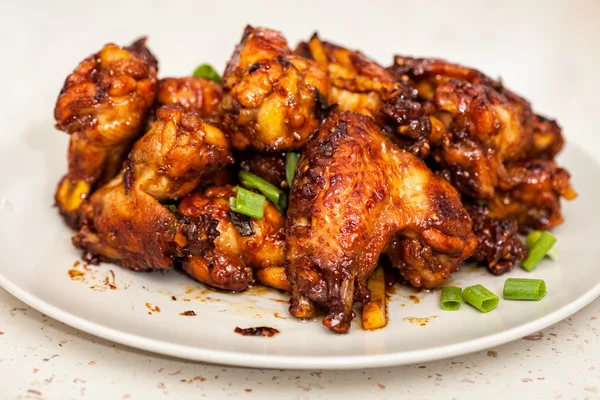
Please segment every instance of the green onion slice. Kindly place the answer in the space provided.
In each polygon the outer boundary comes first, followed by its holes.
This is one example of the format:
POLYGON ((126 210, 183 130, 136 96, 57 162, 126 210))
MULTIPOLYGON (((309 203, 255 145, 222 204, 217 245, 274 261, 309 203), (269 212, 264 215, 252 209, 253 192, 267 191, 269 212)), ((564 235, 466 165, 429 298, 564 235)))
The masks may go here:
MULTIPOLYGON (((526 238, 526 244, 528 248, 532 248, 537 241, 539 240, 543 233, 543 231, 536 230, 529 233, 526 238)), ((555 245, 548 250, 549 251, 545 254, 554 261, 558 261, 559 259, 559 255, 555 245)))
POLYGON ((239 178, 242 185, 249 189, 255 189, 260 192, 277 207, 280 212, 283 212, 287 206, 287 197, 284 192, 264 179, 247 171, 241 170, 239 173, 239 178))
POLYGON ((264 209, 266 202, 265 196, 252 192, 241 187, 238 186, 233 189, 236 194, 236 198, 232 197, 229 199, 231 211, 254 218, 259 220, 264 218, 264 209))
POLYGON ((464 289, 462 296, 465 301, 480 311, 486 313, 491 311, 496 308, 499 302, 499 297, 481 285, 474 285, 464 289))
POLYGON ((198 67, 194 70, 193 76, 198 77, 200 77, 211 80, 221 85, 222 81, 222 80, 220 76, 212 66, 208 64, 203 64, 198 67))
POLYGON ((174 204, 165 204, 165 206, 171 213, 176 214, 177 214, 178 210, 176 205, 174 204))
POLYGON ((299 153, 289 152, 287 153, 286 154, 286 177, 288 184, 291 190, 293 179, 295 175, 297 165, 300 155, 299 153))
POLYGON ((462 289, 458 287, 443 287, 441 290, 441 309, 448 311, 454 311, 459 309, 461 305, 462 301, 462 289))
POLYGON ((540 301, 546 294, 546 285, 544 281, 539 279, 511 278, 507 278, 504 285, 503 296, 505 300, 529 300, 540 301))
POLYGON ((529 272, 533 271, 539 263, 556 242, 557 239, 551 234, 545 231, 540 236, 538 240, 529 249, 529 255, 521 264, 522 267, 529 272))

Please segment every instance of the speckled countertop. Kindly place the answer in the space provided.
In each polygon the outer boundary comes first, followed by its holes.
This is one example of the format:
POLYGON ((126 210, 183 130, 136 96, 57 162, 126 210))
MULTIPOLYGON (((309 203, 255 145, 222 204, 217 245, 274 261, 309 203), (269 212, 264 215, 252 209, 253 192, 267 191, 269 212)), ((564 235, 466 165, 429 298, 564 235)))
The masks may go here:
POLYGON ((464 356, 439 361, 389 368, 349 371, 323 371, 261 370, 195 363, 156 355, 112 343, 78 331, 41 314, 0 288, 0 399, 68 399, 91 398, 122 399, 164 399, 237 397, 262 399, 317 398, 330 399, 343 394, 343 398, 408 398, 412 399, 443 398, 447 399, 512 397, 538 399, 600 399, 600 298, 573 316, 542 331, 505 345, 464 356))
MULTIPOLYGON (((141 33, 151 33, 153 44, 160 48, 162 76, 180 74, 197 61, 222 62, 230 56, 232 43, 227 46, 213 45, 222 32, 230 32, 233 39, 246 23, 262 24, 285 30, 290 39, 304 37, 314 29, 353 47, 368 47, 368 54, 386 62, 394 50, 422 56, 435 55, 473 65, 494 76, 500 75, 512 88, 528 97, 537 109, 560 120, 569 141, 577 143, 600 161, 600 136, 590 128, 597 113, 598 70, 600 63, 600 0, 540 1, 509 0, 498 2, 456 0, 451 2, 379 1, 364 2, 349 0, 334 2, 305 0, 298 5, 272 0, 230 3, 224 1, 202 2, 195 0, 173 2, 105 0, 101 2, 1 2, 0 7, 0 46, 3 56, 0 65, 0 90, 13 106, 21 104, 37 114, 36 106, 56 97, 63 78, 59 75, 72 68, 74 60, 61 57, 64 49, 77 54, 89 54, 98 43, 127 41, 141 33), (42 72, 49 75, 36 93, 20 92, 20 82, 42 72), (176 37, 193 34, 200 40, 197 49, 180 49, 176 37), (352 44, 343 38, 354 37, 352 44)), ((575 315, 540 332, 502 346, 456 358, 393 368, 347 371, 291 371, 236 368, 183 361, 125 347, 88 335, 43 315, 0 289, 0 399, 140 399, 227 398, 361 398, 460 399, 471 398, 588 399, 600 398, 600 300, 596 300, 575 315)))

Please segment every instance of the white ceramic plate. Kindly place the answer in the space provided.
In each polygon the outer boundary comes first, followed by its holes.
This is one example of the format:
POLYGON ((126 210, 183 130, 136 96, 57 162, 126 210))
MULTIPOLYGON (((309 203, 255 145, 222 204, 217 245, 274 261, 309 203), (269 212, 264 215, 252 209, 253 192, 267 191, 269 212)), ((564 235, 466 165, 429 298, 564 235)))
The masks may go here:
POLYGON ((363 331, 356 320, 349 334, 340 336, 327 331, 319 321, 301 322, 290 317, 287 312, 286 295, 273 290, 260 288, 238 295, 213 292, 175 270, 167 273, 137 273, 106 264, 96 267, 74 266, 80 255, 70 244, 71 231, 65 227, 51 204, 56 183, 64 170, 67 135, 54 131, 49 118, 42 126, 31 126, 0 139, 0 171, 5 171, 0 188, 0 284, 15 296, 47 315, 87 332, 113 341, 154 352, 201 361, 257 367, 302 368, 351 368, 385 366, 425 361, 458 355, 494 346, 540 330, 572 314, 593 300, 600 292, 599 248, 596 234, 600 221, 597 205, 600 200, 597 178, 600 171, 597 165, 579 149, 569 147, 560 160, 572 170, 574 187, 581 193, 576 201, 565 204, 566 223, 556 230, 561 262, 544 261, 531 275, 518 268, 509 275, 495 277, 481 269, 466 267, 452 278, 452 284, 464 287, 478 282, 500 295, 506 276, 543 278, 547 283, 548 295, 540 302, 501 302, 494 312, 482 314, 465 304, 458 312, 443 312, 439 306, 439 293, 417 293, 411 289, 398 287, 389 304, 389 327, 373 332, 363 331), (235 327, 263 326, 276 327, 281 333, 271 338, 243 337, 233 332, 235 327), (186 310, 193 310, 197 316, 180 316, 186 310))

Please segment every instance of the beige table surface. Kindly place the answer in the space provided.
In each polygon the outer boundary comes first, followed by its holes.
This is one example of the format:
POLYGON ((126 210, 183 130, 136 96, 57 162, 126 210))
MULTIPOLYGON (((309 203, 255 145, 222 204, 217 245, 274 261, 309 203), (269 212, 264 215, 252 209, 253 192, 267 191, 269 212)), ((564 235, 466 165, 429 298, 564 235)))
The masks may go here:
MULTIPOLYGON (((64 75, 82 58, 107 41, 125 42, 143 33, 151 34, 152 46, 160 56, 162 76, 184 74, 197 63, 207 61, 217 65, 224 64, 246 23, 281 28, 292 43, 318 29, 324 37, 358 48, 385 64, 394 52, 424 56, 435 55, 478 67, 492 76, 501 76, 506 84, 532 101, 536 109, 559 120, 570 143, 577 143, 600 161, 600 134, 597 122, 600 110, 596 95, 600 90, 600 1, 417 1, 321 2, 310 0, 294 3, 276 1, 228 2, 214 1, 122 1, 0 2, 0 93, 7 99, 0 111, 7 120, 12 107, 30 107, 33 119, 40 119, 38 109, 56 97, 64 75), (177 35, 198 35, 197 49, 178 47, 177 35), (19 88, 24 80, 35 80, 39 92, 26 94, 19 88)), ((127 348, 83 333, 36 312, 0 288, 0 399, 65 399, 145 399, 220 398, 373 398, 448 399, 491 398, 569 399, 600 398, 600 299, 567 319, 531 337, 466 356, 422 364, 370 370, 344 371, 291 371, 244 369, 182 361, 127 348)), ((50 108, 43 117, 49 121, 50 108)))

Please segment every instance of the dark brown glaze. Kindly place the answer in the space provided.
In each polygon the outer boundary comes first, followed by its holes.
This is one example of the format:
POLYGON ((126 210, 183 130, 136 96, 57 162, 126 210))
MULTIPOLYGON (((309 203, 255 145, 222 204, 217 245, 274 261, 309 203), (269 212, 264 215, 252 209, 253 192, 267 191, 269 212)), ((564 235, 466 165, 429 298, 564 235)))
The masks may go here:
POLYGON ((223 127, 231 137, 233 149, 240 151, 251 149, 267 152, 287 151, 300 149, 312 131, 319 125, 323 100, 328 98, 330 88, 329 81, 324 71, 313 61, 291 54, 286 41, 279 32, 262 28, 255 28, 248 26, 227 67, 223 78, 225 93, 222 105, 224 113, 223 127))
POLYGON ((286 179, 285 157, 285 153, 276 153, 272 154, 266 153, 251 153, 245 152, 237 155, 236 159, 239 163, 241 169, 248 171, 266 180, 272 184, 280 188, 284 188, 288 186, 286 179))
POLYGON ((401 89, 401 85, 387 70, 357 51, 350 50, 321 40, 315 33, 308 42, 300 43, 294 52, 299 55, 314 60, 326 71, 331 84, 331 92, 329 96, 329 103, 337 105, 338 109, 357 112, 377 119, 383 100, 396 96, 401 89))
POLYGON ((442 284, 457 268, 460 262, 471 255, 476 245, 469 216, 462 207, 458 194, 450 184, 430 171, 424 162, 408 152, 398 149, 368 117, 355 113, 334 111, 307 143, 299 161, 296 177, 291 191, 286 229, 288 268, 287 272, 292 290, 290 313, 299 318, 315 317, 319 305, 329 309, 323 323, 333 331, 343 333, 349 330, 354 301, 367 302, 369 297, 366 282, 376 265, 380 254, 387 252, 404 278, 417 287, 431 288, 442 284))
POLYGON ((221 104, 223 93, 221 86, 210 80, 199 77, 184 77, 182 78, 164 78, 159 81, 158 88, 157 103, 160 105, 180 105, 187 111, 192 111, 198 113, 201 118, 210 122, 219 122, 221 111, 221 104))
POLYGON ((521 239, 517 236, 519 229, 517 221, 513 219, 496 219, 490 218, 487 204, 483 205, 477 204, 468 204, 466 208, 473 222, 473 231, 477 238, 477 247, 470 260, 486 267, 495 275, 501 275, 511 270, 515 265, 526 257, 528 252, 527 248, 521 239))
POLYGON ((236 327, 233 331, 243 336, 254 336, 271 337, 281 332, 277 329, 270 327, 263 326, 259 327, 244 328, 236 327))
POLYGON ((155 98, 157 89, 157 62, 145 46, 145 39, 141 39, 128 48, 122 48, 113 44, 107 44, 97 53, 82 61, 72 74, 68 76, 58 98, 55 109, 56 127, 71 135, 68 156, 68 172, 59 184, 55 196, 56 205, 68 224, 74 228, 78 228, 79 210, 82 203, 95 189, 114 177, 118 172, 133 142, 142 132, 143 122, 155 98))
POLYGON ((570 200, 578 196, 570 184, 570 174, 564 169, 557 166, 554 161, 546 160, 525 160, 510 164, 507 168, 507 173, 510 178, 496 193, 493 200, 489 202, 490 216, 497 219, 504 218, 516 219, 522 231, 526 232, 532 229, 538 229, 545 230, 550 229, 562 223, 563 219, 560 204, 560 197, 570 200))
POLYGON ((184 316, 196 316, 197 314, 192 310, 187 310, 185 311, 180 313, 179 315, 184 316))
POLYGON ((158 110, 157 119, 150 131, 137 142, 131 152, 129 158, 120 174, 92 195, 82 206, 82 226, 78 235, 73 240, 75 245, 103 260, 108 260, 136 270, 173 268, 174 257, 183 254, 201 254, 209 248, 218 233, 215 228, 216 222, 206 215, 188 216, 180 219, 160 203, 174 201, 189 194, 205 177, 212 175, 232 161, 228 140, 220 130, 202 120, 194 113, 187 113, 179 106, 165 106, 158 110))
POLYGON ((210 215, 211 219, 218 221, 216 228, 218 235, 214 241, 214 247, 201 254, 191 254, 182 261, 183 269, 198 280, 210 286, 222 289, 237 291, 245 290, 255 279, 253 271, 283 266, 285 262, 285 242, 284 231, 285 219, 273 205, 268 201, 265 207, 265 215, 263 219, 259 220, 247 218, 247 230, 243 230, 237 226, 243 223, 239 217, 244 217, 230 211, 229 198, 234 197, 233 186, 209 187, 204 193, 195 192, 183 199, 178 208, 179 213, 184 216, 210 215))

